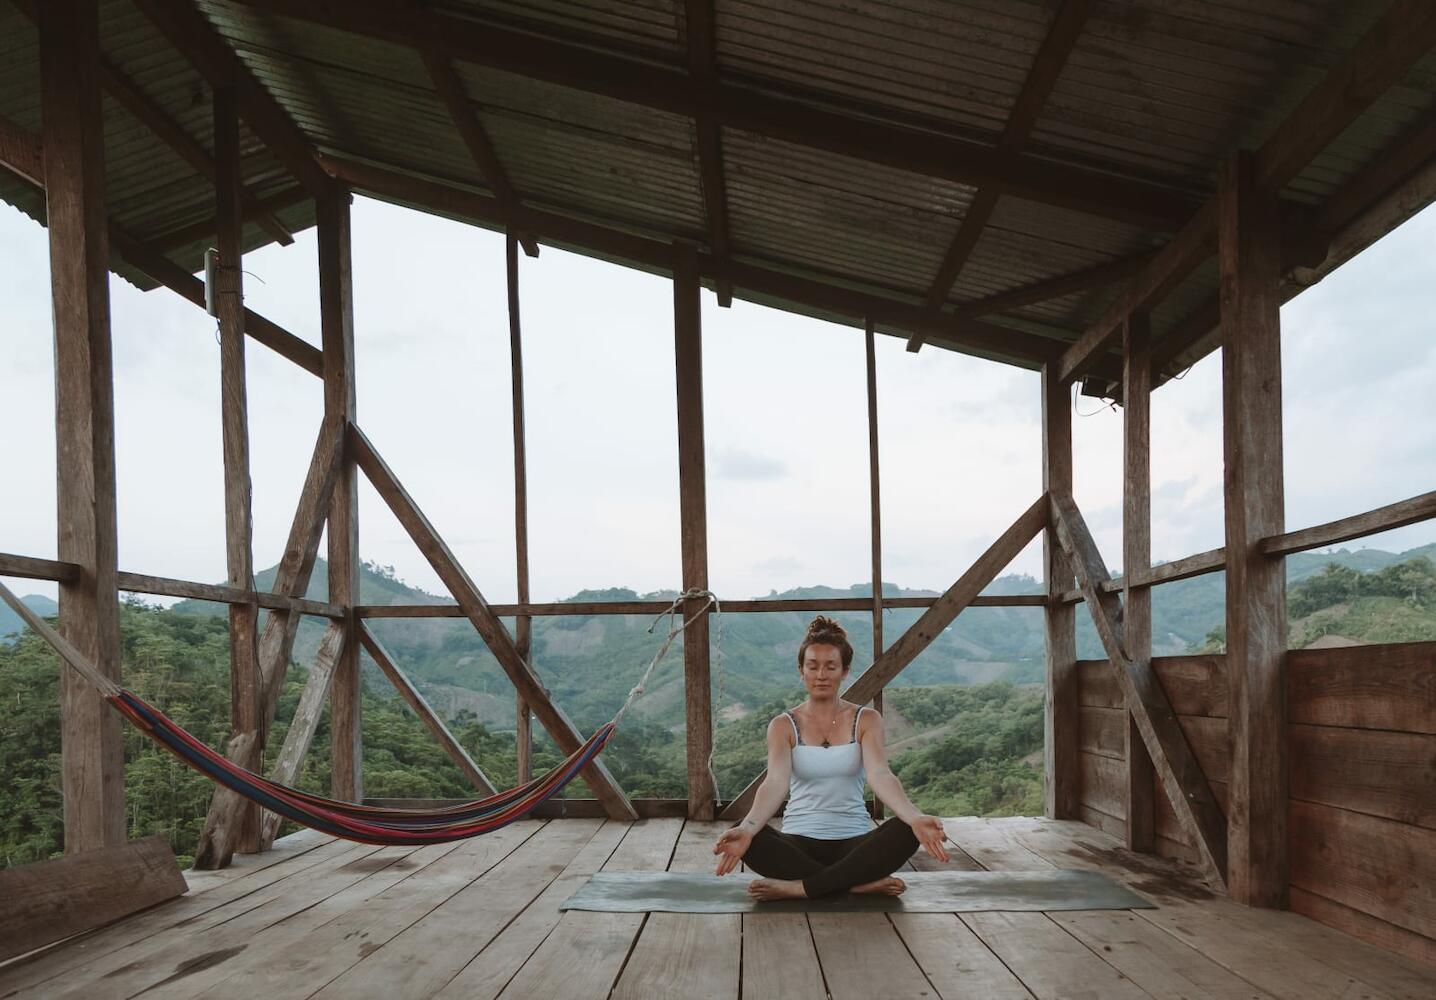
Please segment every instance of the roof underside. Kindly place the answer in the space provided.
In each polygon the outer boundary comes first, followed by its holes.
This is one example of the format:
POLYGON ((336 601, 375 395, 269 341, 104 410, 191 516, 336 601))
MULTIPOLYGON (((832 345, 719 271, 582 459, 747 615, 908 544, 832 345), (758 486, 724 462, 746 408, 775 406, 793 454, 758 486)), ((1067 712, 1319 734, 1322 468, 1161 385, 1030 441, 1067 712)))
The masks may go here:
MULTIPOLYGON (((820 148, 752 113, 729 114, 727 97, 690 114, 663 93, 631 101, 554 69, 532 73, 505 58, 486 62, 443 51, 519 205, 663 244, 686 241, 730 263, 943 314, 1003 293, 1150 252, 1163 245, 1215 187, 1217 172, 1232 150, 1258 148, 1385 12, 1386 4, 1325 0, 1095 0, 1060 58, 1050 88, 1018 135, 1014 120, 1061 5, 1031 0, 715 0, 448 0, 404 6, 677 75, 708 73, 729 95, 893 126, 1023 158, 1024 169, 1060 168, 1169 198, 1170 211, 1106 210, 1035 196, 1020 184, 988 184, 985 220, 947 288, 934 281, 985 185, 927 165, 910 169, 887 151, 820 148), (689 10, 711 11, 709 70, 695 69, 689 10), (705 120, 716 136, 720 165, 703 164, 705 120)), ((198 0, 193 4, 326 163, 357 163, 502 202, 506 193, 481 172, 413 39, 283 15, 285 4, 198 0)), ((108 93, 104 104, 108 208, 114 226, 194 272, 213 241, 214 183, 108 93)), ((210 87, 199 66, 129 0, 101 0, 101 47, 110 67, 186 135, 211 151, 210 87)), ((1317 207, 1433 109, 1436 60, 1427 54, 1280 191, 1292 208, 1317 207)), ((990 333, 1010 332, 1030 347, 1006 352, 1000 340, 972 352, 1032 368, 1031 343, 1069 344, 1097 319, 1121 286, 1119 274, 1100 285, 982 315, 990 333)), ((39 135, 40 112, 38 36, 24 4, 0 0, 0 115, 39 135)), ((247 127, 241 135, 243 181, 277 226, 293 231, 314 224, 313 204, 280 159, 247 127)), ((1200 266, 1155 309, 1151 325, 1156 343, 1208 303, 1216 292, 1216 268, 1200 266)), ((841 298, 796 300, 777 286, 746 282, 734 270, 733 295, 855 325, 867 318, 841 298)), ((44 207, 35 190, 0 170, 0 197, 38 218, 44 207)), ((574 239, 539 232, 539 240, 660 272, 665 268, 574 239)), ((503 222, 382 189, 380 196, 497 229, 503 222)), ((271 242, 276 228, 250 221, 244 235, 249 249, 271 242)), ((347 4, 318 3, 344 26, 347 4)), ((910 330, 878 320, 878 330, 908 336, 910 330)), ((117 270, 142 285, 148 280, 117 262, 117 270)))

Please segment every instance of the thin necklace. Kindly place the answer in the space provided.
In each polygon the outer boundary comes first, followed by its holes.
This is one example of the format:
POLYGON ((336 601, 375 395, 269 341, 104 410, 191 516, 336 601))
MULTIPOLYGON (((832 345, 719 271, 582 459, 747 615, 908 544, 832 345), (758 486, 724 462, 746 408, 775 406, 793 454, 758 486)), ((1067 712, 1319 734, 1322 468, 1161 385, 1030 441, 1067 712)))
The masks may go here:
POLYGON ((838 718, 841 713, 841 709, 839 709, 838 713, 834 716, 829 728, 828 734, 824 738, 821 743, 821 747, 826 748, 830 748, 832 745, 829 738, 831 734, 832 727, 836 725, 838 718))

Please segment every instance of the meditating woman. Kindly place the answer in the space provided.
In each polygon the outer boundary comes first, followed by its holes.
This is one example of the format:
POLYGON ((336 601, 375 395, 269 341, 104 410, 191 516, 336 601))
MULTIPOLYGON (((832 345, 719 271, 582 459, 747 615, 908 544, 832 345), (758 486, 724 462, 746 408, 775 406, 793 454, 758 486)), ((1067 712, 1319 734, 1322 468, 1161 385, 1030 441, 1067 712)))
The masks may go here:
POLYGON ((809 697, 803 704, 772 719, 767 729, 768 769, 745 819, 719 836, 714 848, 717 875, 728 875, 742 862, 764 877, 751 882, 748 892, 757 899, 814 898, 843 891, 896 895, 904 891, 906 883, 893 875, 921 845, 931 856, 946 862, 945 832, 940 819, 921 813, 908 798, 886 761, 883 719, 878 712, 841 700, 838 692, 851 667, 853 649, 842 626, 828 617, 815 616, 798 651, 798 671, 809 697), (864 776, 878 799, 895 814, 875 829, 863 802, 864 776), (787 797, 781 832, 766 826, 787 797))

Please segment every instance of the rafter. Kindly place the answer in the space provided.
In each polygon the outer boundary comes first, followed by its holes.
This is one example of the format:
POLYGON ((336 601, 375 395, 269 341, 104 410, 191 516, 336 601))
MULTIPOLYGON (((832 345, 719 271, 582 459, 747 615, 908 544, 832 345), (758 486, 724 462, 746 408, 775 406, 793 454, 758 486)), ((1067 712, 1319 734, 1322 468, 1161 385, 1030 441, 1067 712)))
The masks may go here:
POLYGON ((239 104, 241 115, 250 128, 314 197, 323 197, 332 186, 332 181, 319 167, 309 140, 275 99, 258 81, 231 47, 188 0, 133 0, 136 6, 190 62, 211 87, 232 87, 239 104))
MULTIPOLYGON (((204 307, 204 288, 202 282, 155 248, 131 236, 115 224, 110 223, 110 250, 139 271, 200 307, 204 307)), ((0 116, 0 168, 4 168, 43 194, 44 188, 42 143, 39 138, 4 116, 0 116)), ((248 336, 316 375, 322 372, 320 352, 316 348, 260 315, 245 308, 245 331, 248 336)))
MULTIPOLYGON (((1063 0, 1038 51, 1022 90, 1013 106, 996 147, 998 155, 1014 160, 1025 143, 1094 5, 1096 0, 1063 0)), ((977 243, 998 201, 999 191, 985 185, 974 195, 925 298, 925 306, 933 311, 941 308, 977 243)), ((914 334, 906 348, 912 352, 919 350, 924 340, 922 334, 914 334)))
MULTIPOLYGON (((499 203, 511 211, 521 202, 498 158, 491 140, 472 107, 461 82, 448 60, 431 52, 421 52, 421 57, 429 76, 481 174, 499 203)), ((518 238, 528 257, 538 257, 539 249, 531 236, 520 234, 518 238)))
MULTIPOLYGON (((1275 195, 1290 181, 1350 123, 1407 72, 1412 64, 1436 46, 1436 5, 1422 0, 1398 0, 1262 145, 1254 155, 1254 169, 1258 190, 1275 195)), ((1130 283, 1127 290, 1063 356, 1060 370, 1065 381, 1080 375, 1092 360, 1106 352, 1127 314, 1149 307, 1215 251, 1216 198, 1214 194, 1169 244, 1130 283)), ((1152 351, 1154 364, 1175 356, 1165 342, 1152 351)))
POLYGON ((685 71, 666 66, 663 52, 643 60, 606 53, 598 48, 405 4, 395 5, 374 0, 305 0, 236 0, 244 5, 446 56, 692 118, 709 113, 717 124, 916 173, 980 186, 1105 217, 1174 230, 1197 205, 1186 191, 1028 156, 1005 160, 988 144, 941 134, 941 127, 929 129, 897 125, 857 114, 833 110, 767 89, 762 92, 717 80, 703 87, 685 71))

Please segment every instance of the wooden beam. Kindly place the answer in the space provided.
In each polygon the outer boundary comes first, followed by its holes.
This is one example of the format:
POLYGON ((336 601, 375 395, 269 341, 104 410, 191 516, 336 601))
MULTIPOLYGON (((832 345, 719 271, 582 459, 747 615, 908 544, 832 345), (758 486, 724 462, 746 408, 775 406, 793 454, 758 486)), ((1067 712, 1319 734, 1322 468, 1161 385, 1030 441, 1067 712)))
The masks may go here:
MULTIPOLYGON (((1078 679, 1076 647, 1075 608, 1053 600, 1072 584, 1074 573, 1069 556, 1060 543, 1054 525, 1046 523, 1043 532, 1044 585, 1050 602, 1044 611, 1045 684, 1044 689, 1044 814, 1051 819, 1079 818, 1081 786, 1079 748, 1078 679)), ((1071 391, 1049 364, 1042 371, 1042 480, 1044 492, 1071 490, 1073 481, 1072 408, 1071 391)))
MULTIPOLYGON (((220 344, 221 407, 227 583, 232 588, 254 591, 248 424, 243 319, 241 186, 239 168, 239 120, 233 93, 224 87, 213 92, 215 170, 219 263, 215 270, 215 301, 220 344)), ((258 659, 258 609, 254 604, 228 604, 231 691, 230 702, 232 736, 252 731, 258 734, 252 758, 234 761, 250 771, 259 771, 264 743, 261 722, 262 690, 258 659)), ((236 819, 236 849, 251 854, 259 847, 259 808, 247 802, 236 819)))
MULTIPOLYGON (((948 317, 936 317, 916 303, 737 261, 719 262, 710 255, 699 254, 700 274, 715 280, 724 279, 763 298, 780 298, 812 309, 855 317, 869 317, 880 326, 926 331, 928 343, 983 357, 997 357, 1034 370, 1061 351, 1066 342, 979 320, 955 321, 948 317)), ((495 228, 519 228, 548 240, 667 273, 672 267, 671 243, 524 206, 509 211, 492 198, 442 182, 416 177, 369 164, 328 156, 322 162, 341 180, 357 188, 495 228)))
MULTIPOLYGON (((870 319, 865 327, 865 366, 867 399, 870 501, 871 580, 872 634, 872 656, 875 663, 884 651, 883 630, 881 535, 881 483, 879 465, 879 446, 875 346, 875 331, 870 319)), ((882 819, 882 803, 875 798, 873 804, 874 820, 882 819)), ((873 707, 881 715, 883 711, 881 690, 874 699, 873 707)))
MULTIPOLYGON (((571 753, 582 743, 582 737, 563 711, 555 704, 531 667, 520 657, 511 636, 431 524, 359 428, 350 425, 347 438, 355 461, 440 577, 536 715, 564 755, 571 753)), ((580 774, 599 798, 603 799, 611 818, 633 820, 635 816, 627 797, 600 760, 594 760, 580 774)))
MULTIPOLYGON (((1150 406, 1151 402, 1150 319, 1147 313, 1135 313, 1126 319, 1124 337, 1123 432, 1124 489, 1123 494, 1123 623, 1125 648, 1131 660, 1150 662, 1152 655, 1152 597, 1150 588, 1134 586, 1134 581, 1150 571, 1151 547, 1151 497, 1150 406)), ((1124 727, 1126 845, 1129 849, 1151 853, 1155 847, 1155 770, 1129 705, 1124 727)))
MULTIPOLYGON (((49 235, 55 365, 58 559, 82 567, 79 579, 59 585, 59 626, 64 638, 104 676, 118 681, 121 670, 118 594, 113 385, 108 290, 108 240, 104 180, 103 122, 99 86, 99 18, 96 0, 55 0, 41 6, 39 24, 44 150, 43 174, 49 235)), ((125 843, 124 763, 121 719, 73 668, 60 668, 61 779, 66 853, 77 853, 125 843)))
MULTIPOLYGON (((1048 522, 1048 500, 1045 494, 1018 517, 1016 521, 969 567, 939 599, 921 616, 860 676, 843 693, 844 698, 858 704, 866 704, 932 643, 997 575, 1010 564, 1048 522)), ((765 771, 722 811, 720 819, 737 819, 745 815, 765 771)))
POLYGON ((85 932, 184 894, 188 887, 165 836, 157 834, 144 839, 0 870, 0 897, 8 901, 0 910, 0 962, 85 932))
POLYGON ((317 200, 326 197, 333 186, 332 180, 319 167, 309 140, 280 105, 257 80, 234 51, 189 0, 134 0, 135 5, 188 60, 212 88, 232 87, 239 105, 240 113, 250 128, 317 200))
POLYGON ((118 591, 176 597, 230 604, 251 604, 268 609, 329 618, 342 618, 345 612, 343 607, 323 602, 283 596, 278 594, 121 571, 117 575, 118 591))
POLYGON ((494 794, 497 790, 491 781, 454 736, 423 696, 397 665, 393 658, 362 621, 358 626, 358 636, 364 648, 423 724, 435 738, 462 774, 485 796, 494 794))
POLYGON ((990 145, 945 134, 944 124, 898 125, 847 112, 822 108, 768 86, 760 90, 718 80, 703 86, 682 70, 663 65, 671 59, 660 51, 638 58, 608 54, 599 48, 407 5, 398 8, 378 0, 349 0, 345 3, 286 0, 239 0, 245 5, 477 64, 691 118, 707 113, 720 125, 916 173, 984 187, 1036 201, 1143 224, 1175 229, 1197 206, 1183 191, 1027 156, 1006 161, 990 145))
MULTIPOLYGON (((300 769, 319 725, 337 665, 343 657, 345 643, 350 639, 350 633, 342 621, 330 623, 321 639, 314 664, 310 670, 283 743, 270 775, 273 781, 287 785, 296 785, 300 769)), ((269 850, 284 818, 280 814, 264 811, 260 834, 261 850, 269 850)))
MULTIPOLYGON (((429 76, 477 167, 498 202, 511 209, 521 203, 495 151, 491 140, 478 118, 464 90, 462 83, 447 60, 431 52, 424 52, 421 56, 429 76)), ((537 257, 540 249, 531 236, 519 235, 519 240, 528 256, 537 257)))
MULTIPOLYGON (((672 606, 670 601, 652 600, 644 601, 562 602, 488 605, 497 617, 557 617, 603 615, 657 615, 672 606)), ((847 612, 859 613, 871 610, 871 598, 840 598, 836 599, 793 599, 723 600, 723 610, 738 613, 847 612)), ((461 608, 453 604, 360 605, 355 610, 360 618, 466 618, 461 608)), ((1046 595, 1021 595, 981 596, 974 598, 969 607, 1045 607, 1049 601, 1046 595)), ((927 609, 937 602, 938 597, 882 598, 883 609, 927 609)))
POLYGON ((0 577, 4 576, 45 580, 67 583, 73 583, 79 580, 82 572, 82 567, 76 563, 5 553, 0 553, 0 577))
MULTIPOLYGON (((199 242, 212 239, 217 231, 216 220, 208 218, 160 233, 147 242, 152 249, 162 254, 168 254, 199 242)), ((244 206, 244 218, 246 222, 259 222, 264 214, 270 214, 310 201, 310 194, 301 186, 296 184, 276 193, 259 198, 244 206)))
MULTIPOLYGON (((506 281, 510 339, 511 381, 515 500, 516 589, 518 602, 524 606, 530 602, 527 518, 526 446, 522 352, 521 307, 519 291, 519 265, 516 237, 510 232, 506 237, 506 281)), ((516 695, 516 749, 517 783, 524 784, 532 777, 532 713, 521 693, 516 695)), ((515 621, 515 644, 521 659, 529 663, 532 643, 532 618, 527 614, 518 614, 515 621)))
MULTIPOLYGON (((1063 0, 1055 13, 1021 90, 1009 114, 997 144, 998 154, 1013 160, 1024 145, 1089 15, 1095 0, 1063 0)), ((984 187, 975 193, 926 295, 924 305, 933 311, 942 307, 988 222, 1000 194, 992 187, 984 187)), ((915 335, 908 343, 908 351, 916 351, 922 344, 921 335, 915 335)))
MULTIPOLYGON (((682 584, 685 590, 708 588, 706 495, 700 287, 696 252, 691 246, 676 245, 673 282, 682 584)), ((683 635, 686 768, 690 819, 712 821, 716 794, 709 769, 713 732, 709 659, 709 628, 706 614, 693 621, 683 635)), ((684 603, 683 614, 686 619, 698 614, 707 602, 703 598, 691 598, 684 603)))
MULTIPOLYGON (((707 109, 699 109, 694 119, 700 185, 708 227, 710 253, 719 261, 727 261, 731 255, 725 180, 720 124, 707 109)), ((684 0, 684 24, 689 75, 699 89, 709 89, 717 78, 714 0, 684 0)), ((720 307, 729 308, 732 302, 731 282, 720 278, 716 284, 716 297, 720 307)))
POLYGON ((1140 661, 1128 655, 1123 643, 1120 600, 1098 586, 1110 577, 1085 523, 1069 495, 1052 494, 1052 518, 1060 540, 1072 561, 1098 633, 1124 693, 1124 697, 1169 801, 1190 843, 1195 847, 1207 878, 1217 885, 1224 884, 1227 856, 1225 819, 1211 791, 1208 781, 1180 726, 1162 686, 1148 660, 1140 661))
POLYGON ((1224 166, 1220 189, 1220 240, 1226 547, 1226 623, 1231 763, 1228 795, 1229 885, 1232 898, 1253 905, 1284 908, 1288 889, 1285 693, 1286 612, 1284 559, 1261 553, 1261 540, 1284 531, 1279 294, 1280 256, 1275 199, 1259 191, 1256 157, 1238 153, 1224 166))
POLYGON ((960 304, 950 314, 954 320, 970 319, 1044 302, 1081 292, 1108 286, 1129 277, 1150 262, 1153 253, 1142 252, 1010 290, 960 304))
MULTIPOLYGON (((1132 589, 1143 589, 1169 582, 1177 581, 1224 570, 1226 564, 1224 547, 1177 559, 1149 569, 1130 582, 1132 589)), ((1107 593, 1123 593, 1128 584, 1125 576, 1101 583, 1100 589, 1107 593)), ((1076 603, 1084 600, 1083 592, 1079 588, 1063 592, 1058 599, 1061 603, 1076 603)))
POLYGON ((1266 556, 1282 556, 1342 542, 1436 518, 1436 490, 1367 512, 1299 530, 1274 535, 1261 539, 1258 550, 1266 556))
MULTIPOLYGON (((326 196, 317 199, 319 283, 324 371, 324 421, 347 427, 355 417, 356 402, 354 360, 350 196, 348 190, 333 184, 326 196)), ((359 644, 354 633, 358 621, 351 613, 345 626, 348 631, 331 689, 331 797, 362 801, 361 676, 359 666, 359 644)), ((329 600, 350 609, 360 598, 357 473, 346 449, 331 490, 327 523, 329 600)))
MULTIPOLYGON (((268 615, 258 642, 258 664, 262 698, 255 746, 265 747, 289 665, 302 610, 311 603, 300 598, 307 591, 333 487, 342 459, 342 424, 330 421, 321 423, 321 429, 270 595, 255 595, 256 603, 283 604, 268 615)), ((226 867, 237 845, 236 834, 242 830, 241 812, 247 800, 216 788, 199 840, 207 846, 204 861, 218 867, 226 867)), ((323 605, 331 610, 328 617, 342 621, 348 613, 347 608, 323 605)), ((258 849, 267 850, 273 838, 265 839, 262 825, 258 849)))
MULTIPOLYGON (((210 153, 143 93, 140 88, 103 55, 100 60, 100 78, 102 87, 114 101, 127 111, 159 140, 203 176, 212 181, 215 177, 215 162, 210 153)), ((246 188, 242 188, 241 196, 245 217, 253 219, 282 245, 293 244, 293 234, 246 188)), ((36 16, 32 0, 13 0, 15 7, 33 22, 36 16)))

